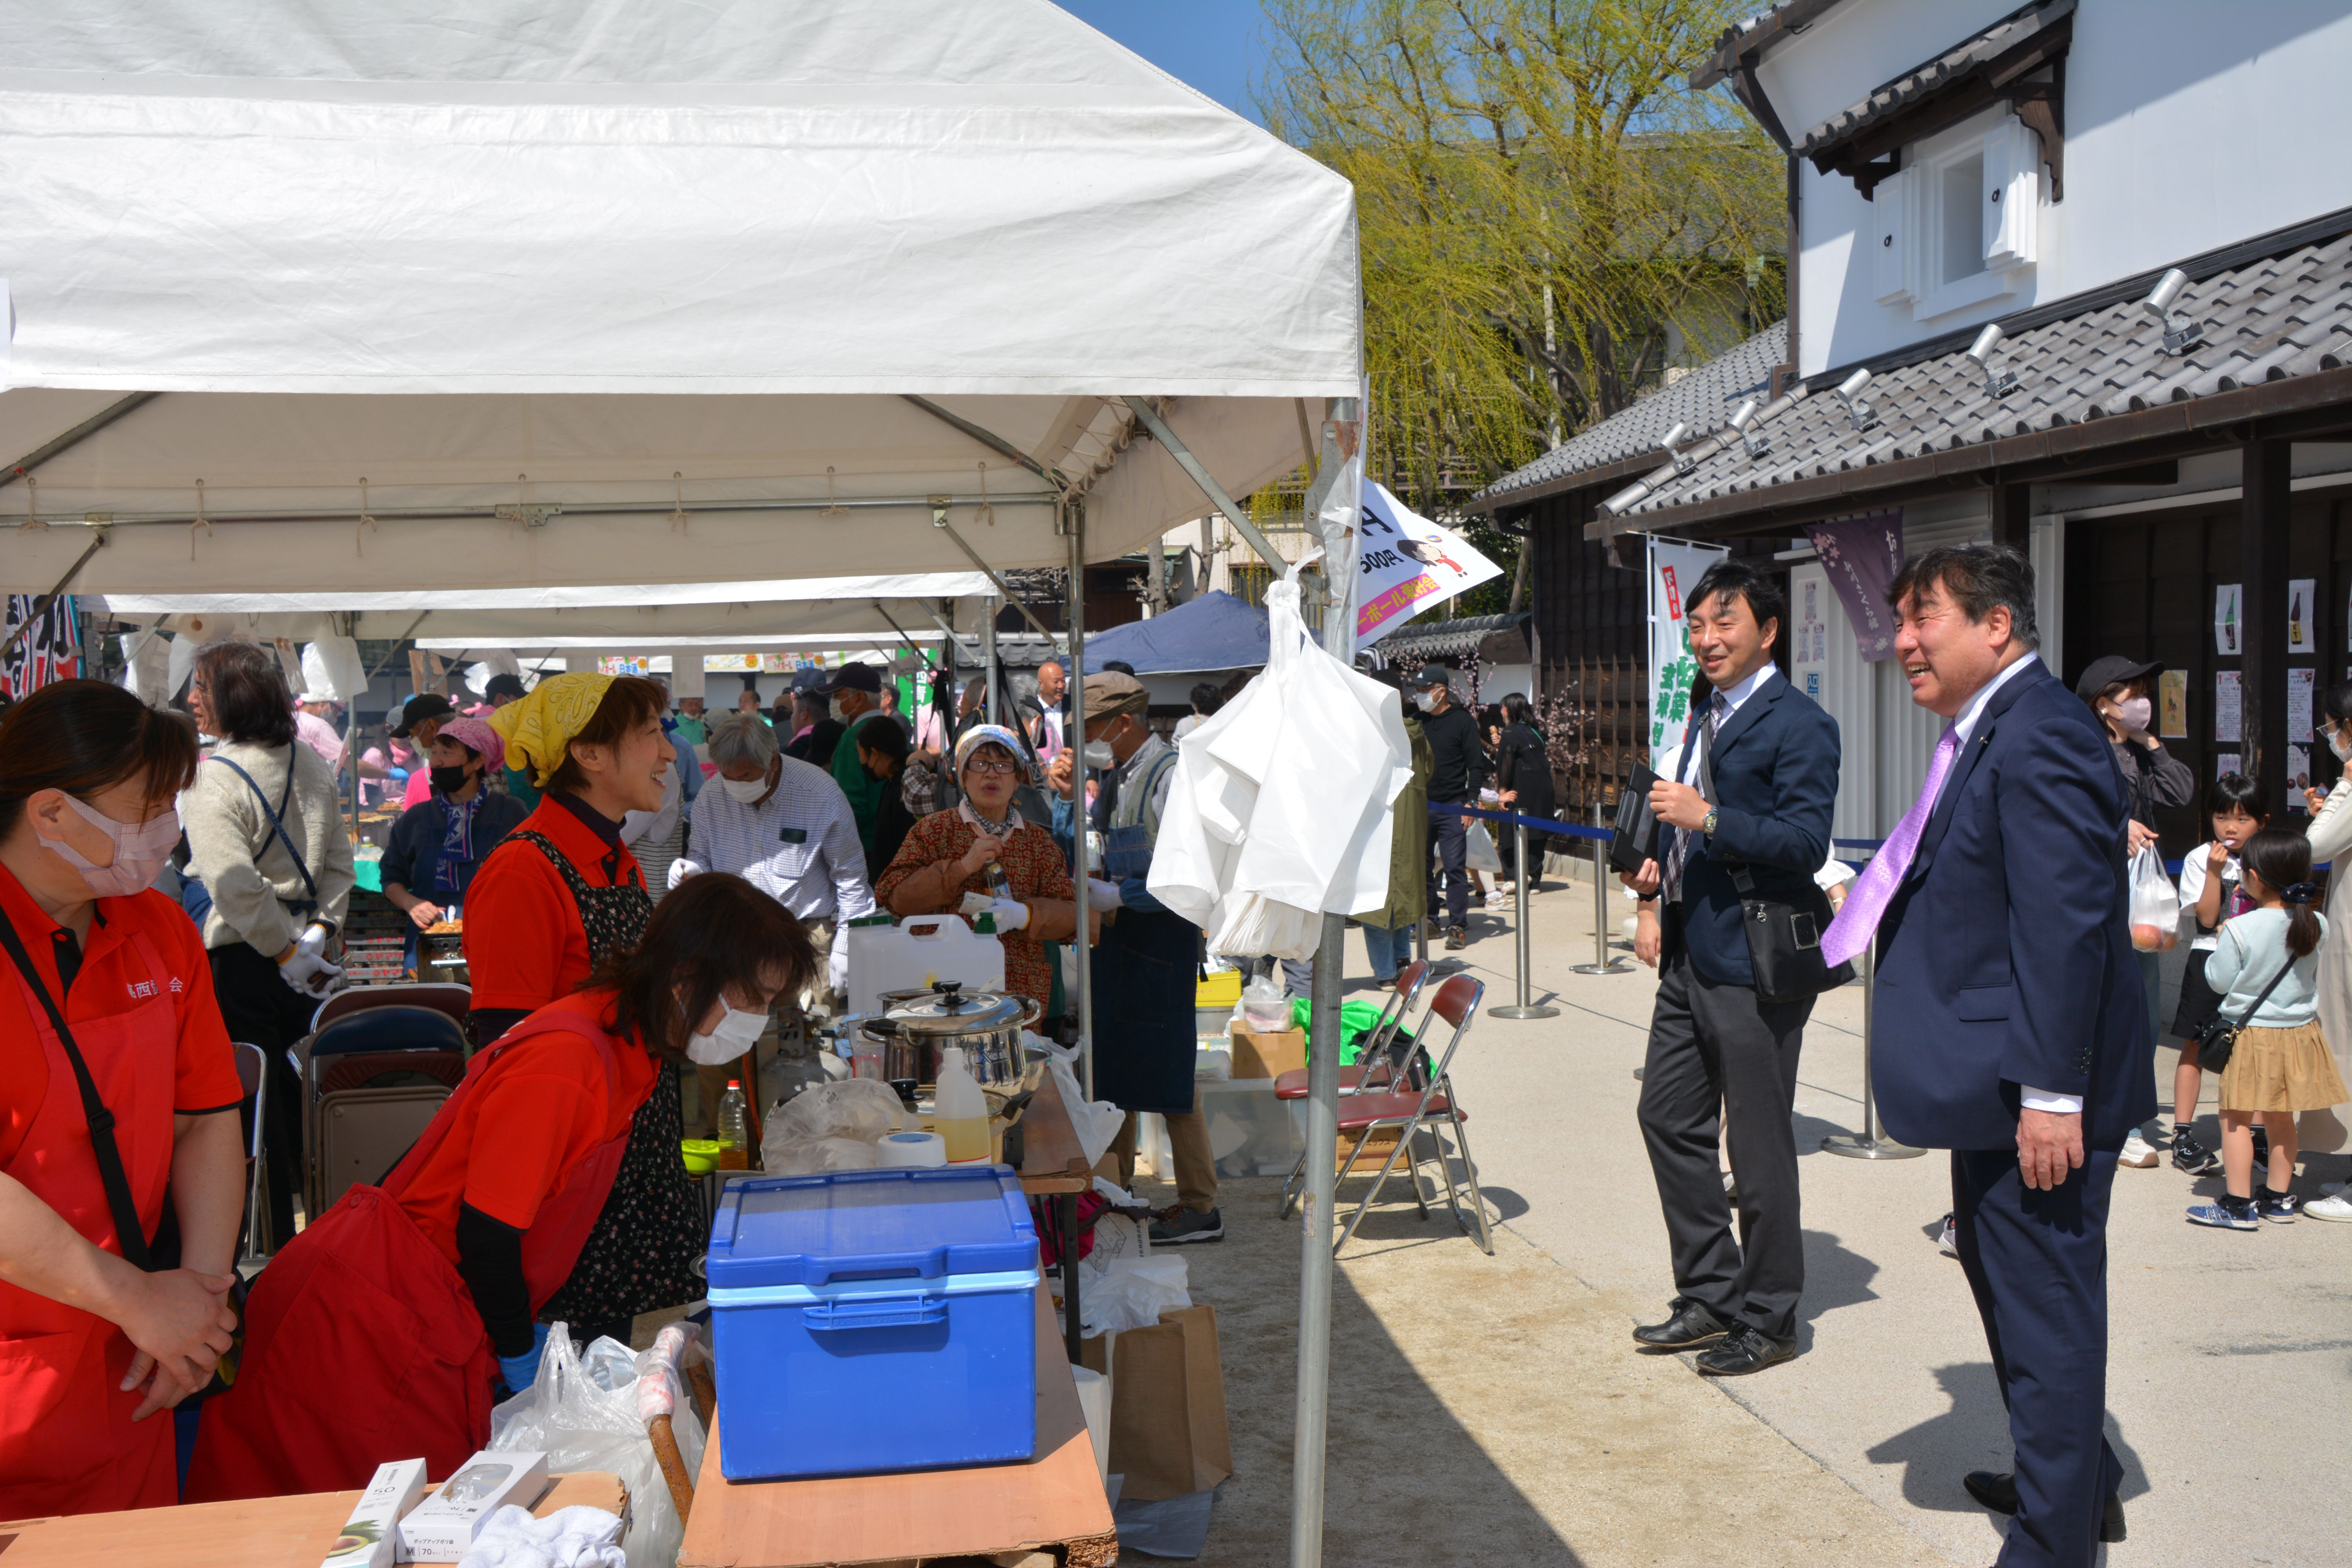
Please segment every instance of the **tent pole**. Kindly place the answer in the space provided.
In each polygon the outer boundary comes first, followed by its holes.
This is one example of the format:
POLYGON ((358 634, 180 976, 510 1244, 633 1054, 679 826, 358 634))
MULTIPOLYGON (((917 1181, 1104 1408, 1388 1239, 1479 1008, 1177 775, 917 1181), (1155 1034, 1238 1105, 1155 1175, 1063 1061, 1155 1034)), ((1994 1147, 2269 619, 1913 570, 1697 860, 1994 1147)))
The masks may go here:
POLYGON ((982 633, 982 658, 985 685, 983 713, 988 722, 1001 725, 1004 721, 1000 712, 999 679, 996 621, 999 611, 999 600, 993 595, 983 597, 982 605, 984 618, 982 633))
POLYGON ((926 612, 947 637, 950 655, 948 665, 949 672, 952 678, 958 658, 971 659, 977 657, 947 618, 940 614, 938 610, 927 605, 926 612))
POLYGON ((898 636, 901 641, 925 668, 930 668, 931 662, 925 651, 913 642, 908 635, 889 614, 880 600, 872 602, 874 608, 898 636))
POLYGON ((26 475, 33 468, 113 423, 161 394, 152 391, 131 393, 19 458, 0 472, 0 487, 26 475))
MULTIPOLYGON (((1076 1005, 1082 1090, 1088 1100, 1095 1092, 1090 924, 1088 831, 1089 815, 1085 795, 1085 769, 1073 761, 1073 879, 1077 913, 1074 935, 1076 1005)), ((1072 499, 1064 505, 1063 519, 1069 543, 1069 578, 1065 600, 1071 666, 1068 686, 1071 730, 1064 741, 1084 758, 1086 721, 1084 686, 1085 515, 1083 500, 1072 499)))
POLYGON ((975 567, 988 576, 1004 600, 1017 608, 1034 629, 1051 645, 1055 641, 1054 635, 1035 614, 1016 595, 1003 579, 947 521, 948 497, 934 498, 932 510, 933 525, 947 535, 971 562, 975 567))
POLYGON ((10 650, 46 617, 50 608, 95 553, 108 543, 110 535, 101 529, 93 538, 90 543, 48 592, 39 597, 25 619, 0 647, 0 658, 4 658, 10 650))
MULTIPOLYGON (((1291 1568, 1321 1568, 1323 1542, 1332 1282, 1335 1262, 1333 1219, 1336 1194, 1337 1107, 1340 1037, 1346 915, 1326 912, 1313 973, 1310 1039, 1323 1044, 1310 1052, 1306 1133, 1307 1184, 1302 1215, 1300 1315, 1294 1439, 1291 1568)), ((1352 664, 1355 648, 1350 606, 1355 571, 1326 569, 1328 598, 1322 631, 1323 647, 1344 664, 1352 664)), ((1357 400, 1345 399, 1330 405, 1331 421, 1360 419, 1357 400)), ((1318 462, 1318 481, 1341 483, 1350 470, 1318 462)), ((1331 443, 1336 430, 1326 425, 1326 449, 1345 463, 1331 443)), ((1349 499, 1360 516, 1360 490, 1349 499)))
POLYGON ((1277 575, 1285 572, 1289 564, 1239 508, 1144 397, 1129 395, 1123 400, 1223 515, 1277 575))

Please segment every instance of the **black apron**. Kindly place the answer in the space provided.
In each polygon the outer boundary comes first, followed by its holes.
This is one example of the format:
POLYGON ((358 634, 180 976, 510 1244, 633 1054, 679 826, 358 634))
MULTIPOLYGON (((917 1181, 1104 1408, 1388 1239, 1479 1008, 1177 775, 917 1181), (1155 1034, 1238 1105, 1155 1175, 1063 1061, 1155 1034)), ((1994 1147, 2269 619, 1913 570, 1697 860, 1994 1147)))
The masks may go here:
MULTIPOLYGON (((698 1194, 686 1173, 680 1152, 683 1131, 677 1067, 665 1061, 651 1094, 636 1113, 614 1184, 566 1281, 551 1296, 538 1315, 541 1321, 581 1326, 600 1325, 691 1301, 706 1292, 699 1270, 707 1234, 698 1194)), ((511 836, 535 845, 552 863, 573 894, 593 964, 640 940, 654 906, 640 880, 608 888, 592 888, 567 857, 541 834, 524 830, 511 836)))
POLYGON ((1195 1005, 1202 938, 1201 929, 1173 912, 1120 909, 1115 921, 1107 924, 1092 958, 1096 1094, 1127 1110, 1184 1113, 1193 1109, 1197 1042, 1195 1005))

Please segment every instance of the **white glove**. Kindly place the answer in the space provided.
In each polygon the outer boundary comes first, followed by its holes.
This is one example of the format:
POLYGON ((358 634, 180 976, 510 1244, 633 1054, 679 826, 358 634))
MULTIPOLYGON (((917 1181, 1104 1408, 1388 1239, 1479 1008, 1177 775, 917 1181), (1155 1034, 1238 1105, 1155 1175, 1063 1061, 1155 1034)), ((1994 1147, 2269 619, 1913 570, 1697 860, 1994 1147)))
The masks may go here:
POLYGON ((827 968, 828 987, 833 993, 845 994, 848 989, 848 963, 845 952, 835 950, 829 954, 827 968))
POLYGON ((689 859, 681 858, 672 862, 667 875, 667 888, 674 891, 688 878, 701 873, 707 868, 689 859))
POLYGON ((1028 924, 1031 910, 1024 903, 1013 900, 995 900, 990 901, 987 911, 994 916, 997 930, 1000 934, 1023 929, 1028 924))
POLYGON ((1122 906, 1123 899, 1120 889, 1117 884, 1093 878, 1087 878, 1087 904, 1095 910, 1109 910, 1122 906))
POLYGON ((296 944, 298 954, 322 959, 331 935, 329 928, 321 922, 314 922, 307 927, 296 944))
POLYGON ((323 953, 331 934, 325 925, 315 923, 307 928, 295 945, 295 952, 278 966, 281 979, 299 994, 322 998, 345 973, 341 967, 326 960, 323 953))

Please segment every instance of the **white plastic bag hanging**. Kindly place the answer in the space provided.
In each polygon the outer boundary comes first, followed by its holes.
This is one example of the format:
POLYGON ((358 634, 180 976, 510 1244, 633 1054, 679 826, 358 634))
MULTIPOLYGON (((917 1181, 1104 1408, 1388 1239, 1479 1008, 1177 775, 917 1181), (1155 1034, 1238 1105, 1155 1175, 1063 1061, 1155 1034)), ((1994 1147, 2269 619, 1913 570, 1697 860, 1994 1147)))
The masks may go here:
MULTIPOLYGON (((490 1449, 546 1452, 551 1472, 600 1470, 616 1473, 629 1492, 631 1521, 622 1543, 631 1568, 670 1568, 683 1542, 684 1528, 657 1461, 640 1406, 638 1357, 616 1341, 600 1337, 583 1352, 575 1351, 566 1324, 552 1324, 534 1384, 492 1409, 490 1449)), ((698 1469, 706 1434, 688 1400, 673 1410, 673 1429, 691 1474, 698 1469)))
POLYGON ((1091 1165, 1099 1161, 1118 1134, 1128 1113, 1110 1102, 1086 1100, 1075 1069, 1080 1054, 1076 1047, 1066 1047, 1025 1031, 1023 1036, 1024 1047, 1041 1049, 1048 1056, 1048 1067, 1087 1162, 1091 1165))
POLYGON ((327 700, 349 701, 363 693, 367 687, 365 668, 356 642, 348 637, 325 637, 309 643, 302 648, 299 660, 303 684, 297 694, 327 700))
POLYGON ((805 1174, 832 1170, 872 1168, 876 1163, 875 1146, 892 1132, 911 1130, 897 1095, 887 1085, 871 1079, 851 1079, 813 1086, 769 1112, 761 1141, 762 1168, 772 1174, 805 1174))
POLYGON ((1496 847, 1486 823, 1473 818, 1465 831, 1465 867, 1467 870, 1499 875, 1503 869, 1496 847))
POLYGON ((2145 952, 2168 951, 2177 945, 2179 938, 2179 903, 2177 888, 2167 874, 2156 846, 2152 842, 2131 858, 2128 872, 2130 897, 2130 934, 2134 948, 2145 952))

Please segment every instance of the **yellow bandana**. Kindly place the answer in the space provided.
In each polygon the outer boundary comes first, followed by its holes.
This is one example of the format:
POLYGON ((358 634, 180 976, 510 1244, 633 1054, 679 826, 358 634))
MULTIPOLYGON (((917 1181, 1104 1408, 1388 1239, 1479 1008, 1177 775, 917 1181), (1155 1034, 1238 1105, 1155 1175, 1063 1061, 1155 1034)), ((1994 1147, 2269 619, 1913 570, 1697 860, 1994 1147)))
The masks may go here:
POLYGON ((488 721, 507 743, 510 765, 518 760, 529 766, 534 785, 543 788, 566 758, 568 744, 586 725, 601 703, 614 677, 596 673, 578 672, 542 678, 527 696, 499 710, 488 721))

